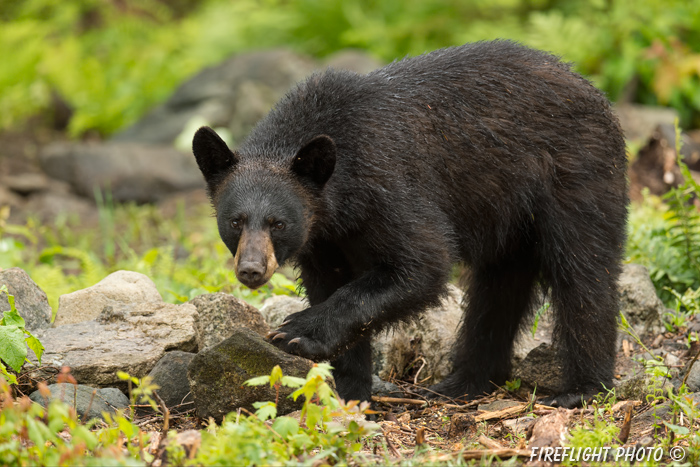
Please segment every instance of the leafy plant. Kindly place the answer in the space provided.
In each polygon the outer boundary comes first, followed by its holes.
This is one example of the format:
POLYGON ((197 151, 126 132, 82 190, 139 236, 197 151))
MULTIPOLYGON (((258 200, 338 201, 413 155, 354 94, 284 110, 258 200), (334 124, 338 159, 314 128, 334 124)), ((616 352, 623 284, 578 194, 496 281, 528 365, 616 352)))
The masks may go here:
POLYGON ((16 384, 17 381, 15 376, 7 371, 6 364, 16 372, 19 372, 26 360, 27 362, 28 349, 32 349, 40 364, 44 349, 40 341, 29 332, 25 327, 25 321, 19 314, 16 308, 14 295, 9 294, 6 284, 0 287, 0 296, 5 295, 10 305, 10 310, 2 312, 2 319, 0 319, 0 373, 12 384, 16 384))
POLYGON ((673 188, 663 196, 665 204, 646 195, 644 201, 640 207, 631 210, 630 217, 628 243, 628 253, 632 261, 641 263, 649 267, 651 277, 660 296, 668 306, 672 306, 679 294, 677 291, 685 291, 700 288, 700 212, 693 201, 700 198, 700 186, 694 180, 687 166, 682 160, 680 154, 680 129, 676 121, 676 148, 677 162, 684 179, 683 183, 673 188))
MULTIPOLYGON (((304 395, 304 402, 299 420, 288 416, 277 416, 277 401, 261 402, 256 404, 256 414, 247 416, 240 413, 232 413, 226 416, 221 426, 210 425, 208 430, 202 434, 202 442, 193 462, 199 465, 265 465, 276 464, 331 465, 348 463, 362 446, 362 440, 372 435, 377 428, 375 424, 359 420, 367 410, 368 404, 355 401, 346 403, 338 400, 327 382, 330 377, 330 365, 317 363, 309 372, 306 378, 285 377, 277 365, 268 376, 261 376, 247 381, 248 386, 269 384, 278 390, 282 386, 298 388, 290 397, 296 399, 304 395), (346 423, 333 422, 334 418, 345 419, 346 423), (264 422, 269 419, 273 420, 270 426, 264 422)), ((181 447, 171 445, 170 450, 173 454, 173 459, 181 459, 175 465, 185 465, 181 447)))

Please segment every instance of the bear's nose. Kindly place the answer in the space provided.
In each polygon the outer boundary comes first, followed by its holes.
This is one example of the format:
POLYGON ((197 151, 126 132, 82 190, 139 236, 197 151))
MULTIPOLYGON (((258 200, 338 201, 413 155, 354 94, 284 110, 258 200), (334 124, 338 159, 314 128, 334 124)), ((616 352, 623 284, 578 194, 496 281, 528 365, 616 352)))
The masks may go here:
POLYGON ((240 262, 238 270, 238 275, 240 280, 247 285, 252 285, 257 284, 261 281, 263 277, 265 272, 265 268, 263 264, 259 262, 252 262, 240 262))

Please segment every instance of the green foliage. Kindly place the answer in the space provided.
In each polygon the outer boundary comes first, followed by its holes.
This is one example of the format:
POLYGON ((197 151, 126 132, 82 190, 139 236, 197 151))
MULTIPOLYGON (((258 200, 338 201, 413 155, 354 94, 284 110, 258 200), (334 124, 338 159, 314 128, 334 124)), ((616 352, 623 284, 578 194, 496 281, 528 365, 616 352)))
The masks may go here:
MULTIPOLYGON (((189 458, 176 440, 176 431, 167 433, 167 453, 169 465, 330 465, 350 463, 362 445, 377 429, 376 425, 362 420, 369 404, 345 403, 338 400, 326 381, 330 376, 330 365, 321 364, 314 367, 305 378, 285 377, 277 366, 270 376, 252 379, 249 384, 283 385, 300 388, 290 397, 306 397, 300 421, 290 417, 267 416, 260 408, 256 415, 229 414, 220 426, 212 424, 202 434, 201 446, 189 458), (270 425, 264 423, 267 418, 274 419, 270 425)), ((14 400, 8 384, 0 376, 0 465, 72 465, 83 466, 114 465, 137 466, 150 465, 154 456, 148 451, 149 435, 140 429, 131 416, 118 412, 114 415, 104 413, 105 423, 98 429, 95 421, 82 424, 74 410, 62 401, 53 399, 46 410, 24 397, 18 401, 14 400)), ((150 395, 155 387, 145 378, 140 380, 122 372, 119 377, 133 385, 131 404, 147 402, 157 409, 150 395)), ((48 389, 44 386, 39 389, 48 397, 48 389)))
POLYGON ((55 94, 62 96, 75 111, 69 127, 74 136, 93 130, 107 135, 133 122, 149 108, 166 98, 178 84, 197 71, 236 52, 281 45, 322 57, 345 47, 364 49, 385 61, 474 40, 509 38, 562 55, 615 99, 624 93, 637 101, 675 106, 687 124, 697 121, 700 114, 699 80, 700 36, 700 0, 648 0, 633 2, 622 0, 482 0, 466 2, 459 0, 430 0, 418 2, 359 0, 210 0, 196 4, 127 0, 119 2, 102 2, 98 0, 68 0, 58 4, 49 0, 14 0, 0 12, 0 48, 6 52, 0 64, 0 129, 39 112, 48 110, 55 94))
POLYGON ((25 328, 25 321, 18 312, 15 305, 15 299, 13 295, 9 294, 7 287, 3 284, 0 288, 0 297, 4 294, 7 298, 10 306, 10 310, 2 312, 2 317, 0 320, 0 374, 6 378, 11 384, 17 383, 15 375, 8 372, 5 364, 9 365, 15 372, 19 372, 26 360, 27 362, 28 349, 32 350, 36 356, 40 364, 44 349, 40 341, 25 328))
MULTIPOLYGON (((145 466, 146 462, 139 456, 148 444, 148 435, 140 431, 138 427, 122 415, 106 416, 107 427, 93 431, 94 421, 84 425, 76 414, 75 410, 60 400, 52 400, 45 410, 41 405, 31 402, 27 396, 15 401, 9 386, 4 379, 0 376, 0 464, 10 466, 40 465, 71 466, 145 466)), ((41 390, 48 396, 48 389, 44 386, 41 390)))
POLYGON ((361 448, 363 439, 371 435, 379 428, 374 424, 360 420, 370 404, 364 403, 358 405, 356 401, 345 403, 338 400, 327 382, 331 375, 329 364, 318 364, 311 369, 305 379, 284 376, 277 365, 269 375, 251 379, 245 384, 252 385, 269 384, 278 390, 282 386, 298 388, 290 397, 296 399, 303 395, 305 399, 299 420, 286 416, 276 417, 276 402, 258 403, 255 417, 229 414, 220 427, 211 426, 207 433, 203 433, 201 446, 195 461, 201 465, 274 465, 292 463, 296 465, 329 465, 349 463, 355 453, 361 448), (274 419, 269 427, 262 422, 269 418, 274 419), (334 418, 346 421, 345 423, 335 422, 334 418))
POLYGON ((647 266, 658 293, 669 307, 681 296, 677 291, 686 291, 692 293, 692 289, 700 289, 700 212, 693 201, 700 198, 700 186, 694 180, 687 166, 682 160, 680 154, 680 130, 676 123, 676 147, 677 161, 684 179, 683 183, 667 192, 663 198, 667 203, 662 204, 660 200, 646 195, 641 206, 631 209, 627 250, 630 260, 647 266))

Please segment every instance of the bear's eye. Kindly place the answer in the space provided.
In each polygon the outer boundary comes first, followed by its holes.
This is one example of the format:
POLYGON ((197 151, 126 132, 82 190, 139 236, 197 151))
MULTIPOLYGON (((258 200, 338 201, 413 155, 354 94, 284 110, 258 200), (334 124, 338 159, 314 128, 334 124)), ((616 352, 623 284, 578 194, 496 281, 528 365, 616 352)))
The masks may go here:
POLYGON ((242 228, 242 224, 241 220, 237 219, 232 219, 230 222, 231 227, 236 230, 240 230, 242 228))
POLYGON ((278 222, 274 222, 272 226, 275 230, 282 230, 286 227, 285 223, 281 221, 276 221, 278 222))

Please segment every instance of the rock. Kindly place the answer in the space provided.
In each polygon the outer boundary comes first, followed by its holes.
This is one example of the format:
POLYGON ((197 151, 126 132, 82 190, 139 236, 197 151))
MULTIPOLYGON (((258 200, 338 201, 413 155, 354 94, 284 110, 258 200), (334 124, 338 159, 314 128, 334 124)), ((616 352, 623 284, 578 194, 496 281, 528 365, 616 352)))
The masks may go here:
MULTIPOLYGON (((551 307, 543 312, 539 319, 534 335, 532 333, 532 327, 534 323, 534 313, 531 320, 527 325, 523 327, 514 343, 512 363, 514 368, 520 365, 520 362, 534 349, 542 344, 552 344, 552 335, 554 326, 553 313, 551 307)), ((550 297, 543 297, 537 302, 543 304, 550 301, 550 297)), ((538 310, 541 305, 536 307, 538 310)))
POLYGON ((563 366, 554 346, 543 343, 531 351, 514 371, 514 378, 521 378, 521 385, 532 388, 536 387, 539 395, 542 392, 554 394, 558 393, 564 386, 564 381, 563 366))
POLYGON ((23 198, 14 192, 10 190, 6 187, 0 184, 0 207, 5 206, 9 206, 13 208, 21 207, 24 202, 23 198))
POLYGON ((295 296, 281 295, 276 295, 265 300, 259 311, 271 329, 277 329, 286 318, 288 316, 293 313, 299 312, 305 309, 309 306, 307 301, 301 298, 295 296))
POLYGON ((160 302, 145 302, 129 306, 128 313, 108 307, 99 322, 95 320, 68 324, 40 331, 36 334, 46 349, 41 364, 58 369, 67 365, 78 382, 102 387, 111 386, 126 388, 125 383, 116 376, 117 371, 124 371, 135 377, 141 378, 150 372, 166 351, 177 350, 188 352, 196 350, 194 323, 195 307, 188 303, 177 305, 160 302))
MULTIPOLYGON (((103 419, 102 412, 106 412, 110 414, 115 414, 116 410, 128 408, 130 401, 121 391, 115 388, 106 388, 98 389, 84 385, 76 385, 68 383, 49 384, 48 389, 52 392, 49 397, 49 401, 58 399, 75 408, 78 415, 81 419, 87 420, 96 418, 103 419)), ((45 407, 47 406, 47 402, 37 389, 29 396, 31 400, 45 407)))
POLYGON ((634 418, 635 423, 639 426, 642 424, 647 424, 656 423, 663 426, 662 421, 671 419, 669 415, 671 411, 671 403, 667 401, 659 405, 653 406, 646 411, 640 414, 637 414, 634 418))
POLYGON ((700 391, 700 364, 696 361, 690 369, 686 382, 687 387, 690 392, 696 392, 700 391))
POLYGON ((93 199, 96 188, 103 192, 108 191, 115 201, 155 202, 174 192, 202 187, 204 183, 193 157, 169 146, 132 143, 79 143, 57 142, 45 146, 38 155, 42 169, 50 176, 69 183, 78 194, 93 199))
POLYGON ((59 191, 51 190, 49 191, 38 192, 29 196, 23 209, 24 217, 20 217, 20 220, 26 218, 26 214, 30 213, 33 215, 46 222, 51 221, 59 215, 73 216, 84 224, 90 219, 97 219, 97 209, 95 205, 84 198, 66 191, 59 191))
POLYGON ((614 110, 618 117, 626 139, 635 142, 644 142, 648 140, 659 125, 668 125, 673 126, 675 119, 679 117, 678 112, 674 109, 665 107, 647 106, 643 105, 626 103, 615 105, 614 110))
POLYGON ((450 356, 453 343, 463 314, 461 306, 462 293, 456 286, 448 285, 448 295, 442 301, 440 306, 427 310, 425 314, 415 320, 397 325, 377 335, 373 342, 373 353, 374 373, 383 379, 389 379, 391 375, 403 375, 419 354, 425 359, 425 366, 418 377, 424 384, 427 377, 431 382, 440 380, 449 374, 451 367, 450 356))
POLYGON ((640 374, 633 374, 626 377, 616 384, 616 396, 622 400, 646 400, 646 396, 650 393, 654 384, 653 377, 644 373, 644 369, 641 365, 639 368, 640 374))
MULTIPOLYGON (((274 365, 279 365, 285 375, 305 377, 313 365, 311 361, 285 353, 265 341, 254 331, 244 328, 235 328, 232 336, 215 346, 202 350, 190 363, 188 376, 198 418, 206 419, 211 416, 218 422, 228 413, 241 407, 253 412, 253 403, 259 401, 275 401, 276 393, 269 385, 259 386, 244 386, 244 382, 251 378, 270 374, 274 365)), ((278 416, 300 408, 303 402, 301 398, 295 402, 287 396, 294 391, 290 388, 283 388, 279 391, 278 416)))
POLYGON ((347 50, 342 50, 331 55, 326 58, 325 63, 327 67, 338 69, 343 69, 356 72, 356 73, 365 74, 382 66, 383 64, 364 51, 349 49, 347 50))
POLYGON ((151 302, 155 303, 162 302, 162 298, 152 280, 141 273, 121 270, 109 275, 93 286, 67 294, 61 296, 55 321, 56 326, 96 319, 108 305, 118 309, 125 305, 132 305, 151 302))
POLYGON ((237 298, 224 293, 202 294, 189 302, 199 311, 195 317, 195 331, 199 350, 218 344, 230 336, 235 328, 245 327, 254 331, 264 337, 269 333, 270 329, 260 313, 256 308, 237 298))
POLYGON ((201 118, 213 127, 232 127, 234 142, 240 141, 250 128, 252 121, 261 116, 295 83, 311 73, 317 65, 309 58, 281 49, 237 55, 216 66, 205 69, 179 87, 167 102, 156 108, 135 124, 115 136, 113 141, 159 144, 171 144, 183 130, 189 121, 195 118, 201 118), (238 121, 246 122, 239 126, 238 121))
POLYGON ((525 433, 536 420, 534 416, 530 415, 521 418, 505 420, 502 422, 512 433, 518 434, 525 433))
POLYGON ((158 395, 162 398, 166 406, 170 409, 186 404, 185 409, 190 408, 193 400, 190 394, 189 380, 187 378, 187 373, 188 367, 196 353, 184 352, 175 350, 166 353, 158 362, 148 375, 152 378, 152 382, 160 387, 157 391, 158 395))
POLYGON ((238 87, 238 91, 233 98, 232 107, 235 113, 230 119, 228 127, 234 143, 242 141, 254 127, 256 123, 268 113, 281 96, 274 89, 267 85, 257 81, 247 80, 240 83, 238 87))
POLYGON ((492 402, 484 404, 478 404, 478 410, 483 411, 496 412, 508 408, 522 405, 522 403, 517 401, 511 400, 497 400, 492 402))
POLYGON ((620 293, 620 309, 632 327, 640 336, 647 333, 659 334, 665 331, 660 318, 666 310, 663 302, 659 299, 646 267, 636 264, 626 264, 618 281, 620 293))
POLYGON ((376 375, 372 375, 372 395, 386 397, 404 397, 403 391, 395 384, 385 381, 381 379, 376 375))
POLYGON ((669 367, 676 367, 680 365, 682 361, 678 357, 671 353, 669 353, 665 355, 664 360, 664 364, 669 367))
MULTIPOLYGON (((31 332, 50 327, 50 323, 52 310, 48 302, 47 296, 44 292, 29 276, 25 271, 16 267, 3 270, 0 270, 0 286, 6 284, 9 294, 14 296, 15 306, 19 314, 25 321, 25 328, 31 332)), ((0 312, 11 310, 7 295, 3 293, 0 296, 0 312)))
POLYGON ((10 176, 3 177, 0 183, 14 192, 24 196, 37 192, 45 191, 50 187, 50 182, 48 178, 45 174, 38 172, 24 172, 20 173, 14 174, 10 176))

